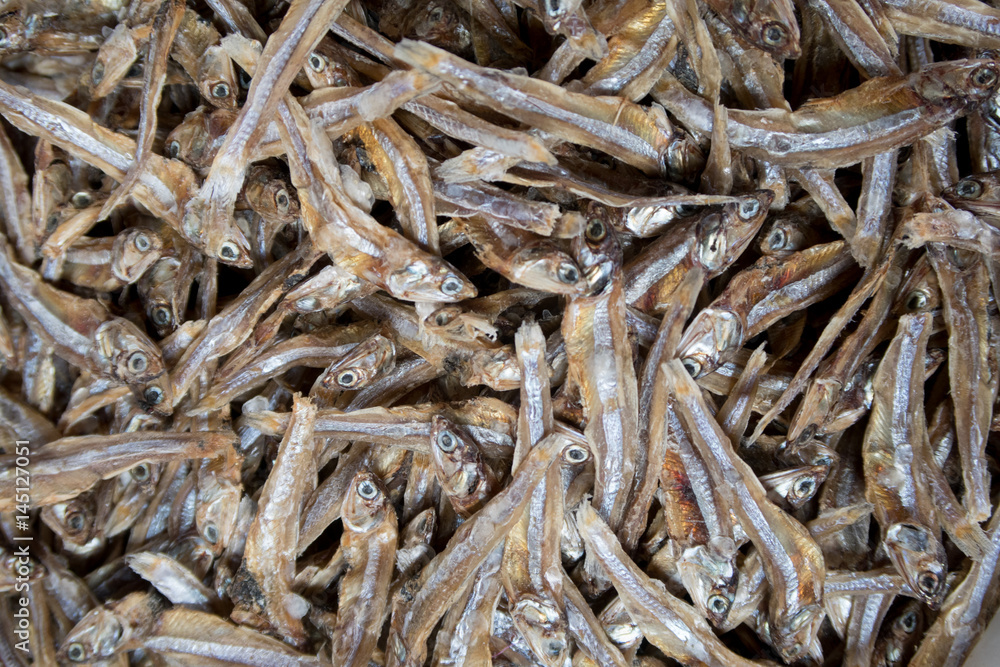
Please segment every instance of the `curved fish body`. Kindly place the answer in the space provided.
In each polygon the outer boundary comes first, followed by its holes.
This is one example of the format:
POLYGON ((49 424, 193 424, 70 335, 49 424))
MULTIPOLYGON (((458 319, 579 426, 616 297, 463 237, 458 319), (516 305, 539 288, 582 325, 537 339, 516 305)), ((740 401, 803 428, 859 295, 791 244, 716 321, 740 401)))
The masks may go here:
POLYGON ((703 215, 688 222, 682 222, 669 230, 625 266, 625 294, 628 304, 652 314, 660 314, 667 309, 678 286, 688 272, 695 268, 701 268, 708 278, 716 277, 733 264, 742 254, 756 235, 764 221, 773 198, 772 191, 760 190, 741 201, 706 211, 703 215))
POLYGON ((771 589, 767 618, 771 643, 784 660, 791 661, 811 655, 818 658, 821 652, 817 636, 825 614, 823 608, 823 585, 825 566, 822 552, 805 527, 767 499, 764 487, 750 468, 738 455, 704 402, 699 390, 680 361, 674 360, 664 365, 679 405, 682 419, 686 422, 696 446, 705 459, 711 476, 737 517, 741 526, 761 554, 765 574, 771 589))
POLYGON ((923 409, 924 357, 931 326, 931 315, 915 314, 900 317, 899 329, 877 371, 874 382, 875 396, 864 441, 863 457, 867 499, 874 505, 876 518, 881 526, 888 555, 899 572, 924 601, 933 606, 939 605, 944 594, 947 563, 929 493, 922 482, 919 469, 914 469, 916 443, 928 437, 923 409))
POLYGON ((306 637, 302 619, 308 609, 308 603, 290 591, 295 572, 295 556, 298 543, 299 523, 296 516, 288 517, 289 509, 302 507, 305 496, 316 482, 317 451, 312 435, 317 410, 308 399, 298 398, 295 402, 292 421, 280 445, 274 466, 261 492, 256 516, 247 535, 243 561, 230 587, 230 594, 235 606, 231 617, 240 624, 278 633, 289 643, 305 645, 306 637))
POLYGON ((564 313, 561 328, 569 364, 569 380, 579 387, 587 423, 585 434, 596 461, 595 470, 594 506, 614 530, 621 530, 635 472, 634 468, 638 443, 638 403, 637 384, 626 322, 626 305, 621 271, 621 250, 616 232, 599 217, 592 217, 584 234, 576 242, 579 264, 590 286, 589 293, 569 299, 564 313))
POLYGON ((345 526, 340 546, 347 569, 340 582, 338 606, 352 612, 338 614, 337 624, 334 629, 331 655, 337 656, 338 663, 348 667, 362 667, 368 665, 380 633, 383 614, 393 569, 397 540, 397 528, 396 515, 381 480, 370 472, 364 471, 355 475, 351 488, 345 499, 341 514, 345 526))
POLYGON ((843 240, 810 248, 786 258, 764 256, 753 265, 733 277, 722 294, 706 308, 701 311, 689 325, 681 341, 679 355, 693 377, 699 378, 718 369, 724 356, 741 347, 745 342, 783 318, 833 294, 845 285, 855 264, 843 240))
MULTIPOLYGON (((1000 82, 1000 64, 991 60, 961 60, 929 64, 910 75, 878 77, 835 97, 810 101, 795 111, 772 109, 761 111, 728 110, 727 134, 731 147, 759 159, 783 166, 834 168, 851 165, 878 154, 908 145, 970 111, 994 95, 1000 82)), ((711 135, 713 113, 711 103, 689 92, 677 81, 665 76, 652 91, 654 97, 679 119, 684 126, 705 135, 711 135)))

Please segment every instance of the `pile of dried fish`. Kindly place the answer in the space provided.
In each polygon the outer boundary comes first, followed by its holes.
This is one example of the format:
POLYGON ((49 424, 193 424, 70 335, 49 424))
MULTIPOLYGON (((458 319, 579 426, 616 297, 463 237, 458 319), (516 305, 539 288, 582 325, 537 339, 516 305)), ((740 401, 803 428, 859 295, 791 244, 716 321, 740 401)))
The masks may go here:
POLYGON ((5 665, 540 665, 549 666, 960 665, 1000 603, 1000 519, 992 497, 1000 363, 1000 10, 973 0, 83 0, 12 0, 0 16, 0 590, 0 661, 5 665))

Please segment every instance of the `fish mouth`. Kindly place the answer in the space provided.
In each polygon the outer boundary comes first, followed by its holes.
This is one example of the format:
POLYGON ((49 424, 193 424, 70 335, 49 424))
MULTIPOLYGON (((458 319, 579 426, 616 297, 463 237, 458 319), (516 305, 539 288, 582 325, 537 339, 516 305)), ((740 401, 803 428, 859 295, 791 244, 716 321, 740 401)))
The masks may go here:
POLYGON ((742 340, 742 326, 737 316, 729 311, 708 308, 701 311, 684 334, 679 346, 679 357, 690 375, 696 379, 714 372, 721 364, 722 355, 742 340))
POLYGON ((614 274, 614 263, 610 261, 601 261, 584 269, 583 274, 587 289, 586 293, 593 296, 603 293, 611 282, 614 274))
POLYGON ((890 526, 886 532, 885 548, 893 564, 919 598, 934 609, 938 608, 943 600, 945 588, 945 576, 947 571, 944 548, 938 539, 926 527, 913 524, 898 523, 890 526))

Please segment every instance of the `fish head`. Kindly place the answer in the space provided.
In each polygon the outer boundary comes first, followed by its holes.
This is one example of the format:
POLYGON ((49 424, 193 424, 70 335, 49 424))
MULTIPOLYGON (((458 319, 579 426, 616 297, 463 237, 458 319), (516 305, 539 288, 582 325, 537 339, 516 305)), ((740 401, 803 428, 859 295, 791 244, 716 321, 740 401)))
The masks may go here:
POLYGON ((730 311, 707 308, 699 313, 686 330, 679 345, 679 357, 688 373, 696 379, 715 371, 722 364, 722 354, 740 343, 743 327, 738 317, 730 311))
POLYGON ((434 310, 423 319, 422 325, 425 331, 434 336, 463 340, 475 340, 482 337, 493 342, 496 338, 496 330, 487 318, 478 315, 474 313, 466 313, 462 307, 457 305, 446 305, 434 310))
POLYGON ((988 213, 996 213, 1000 208, 1000 172, 994 171, 985 173, 968 176, 943 191, 942 196, 947 202, 956 207, 972 211, 974 213, 981 209, 988 213))
POLYGON ((181 123, 168 134, 164 144, 167 157, 180 160, 197 170, 209 169, 220 144, 220 140, 235 121, 236 115, 233 111, 222 109, 211 111, 203 106, 187 115, 181 123))
POLYGON ((381 479, 373 473, 367 470, 362 470, 354 476, 350 490, 345 496, 342 506, 342 517, 344 524, 356 532, 367 532, 385 520, 389 513, 393 512, 388 493, 381 479))
POLYGON ((723 16, 754 44, 767 51, 783 58, 798 58, 801 54, 800 31, 792 3, 776 2, 769 0, 734 0, 728 13, 723 16))
POLYGON ((307 59, 304 71, 311 85, 315 88, 355 86, 363 85, 361 80, 355 72, 341 62, 333 48, 328 42, 321 41, 307 59))
POLYGON ((913 89, 928 102, 934 104, 960 104, 967 108, 973 108, 993 97, 1000 86, 1000 65, 997 61, 984 59, 968 59, 935 63, 925 66, 911 77, 913 89))
POLYGON ((404 36, 424 41, 454 53, 461 54, 468 51, 472 44, 472 34, 467 16, 461 12, 450 0, 430 0, 431 1, 413 6, 421 8, 410 14, 403 28, 404 36))
POLYGON ((909 600, 900 607, 895 617, 888 622, 883 624, 883 628, 876 643, 871 664, 875 667, 901 667, 908 664, 923 633, 926 620, 923 604, 916 600, 909 600))
POLYGON ((396 350, 392 340, 381 334, 376 334, 359 344, 345 356, 332 364, 321 377, 320 381, 326 388, 338 388, 342 390, 359 390, 394 369, 396 350))
POLYGON ((443 260, 429 257, 416 257, 402 268, 391 273, 385 281, 387 289, 392 295, 404 300, 442 302, 456 302, 475 297, 477 293, 475 286, 456 269, 443 260))
POLYGON ((437 524, 437 514, 433 508, 429 508, 417 514, 405 527, 400 538, 400 544, 403 546, 426 545, 430 544, 436 530, 437 524))
POLYGON ((249 170, 243 192, 251 209, 252 209, 267 220, 273 220, 288 225, 300 216, 300 209, 296 190, 288 180, 279 172, 275 169, 263 166, 255 166, 249 170))
POLYGON ((171 415, 173 410, 173 387, 168 376, 165 372, 163 375, 131 388, 141 408, 161 417, 167 417, 171 415))
POLYGON ((662 165, 661 170, 671 181, 688 184, 693 184, 693 179, 704 170, 706 163, 706 156, 692 136, 679 128, 672 128, 669 141, 661 157, 662 165))
POLYGON ((890 526, 886 532, 884 546, 893 564, 919 598, 933 609, 938 609, 944 597, 947 571, 945 550, 939 539, 928 528, 919 525, 898 523, 890 526))
POLYGON ((116 614, 107 608, 102 607, 90 610, 67 635, 61 644, 57 657, 62 664, 88 663, 107 659, 112 657, 121 650, 126 638, 126 628, 116 614))
POLYGON ((589 208, 583 234, 574 238, 572 244, 572 251, 577 265, 581 270, 587 286, 585 294, 592 296, 602 294, 610 287, 616 275, 620 274, 623 259, 621 246, 616 232, 609 219, 609 214, 605 208, 594 205, 589 208))
POLYGON ((136 325, 122 318, 112 318, 102 324, 97 330, 95 336, 95 353, 99 355, 101 361, 110 366, 110 373, 113 378, 131 386, 143 384, 162 376, 166 371, 160 350, 136 325))
POLYGON ((771 634, 772 644, 780 656, 786 663, 791 664, 798 660, 806 660, 810 654, 816 641, 818 633, 826 615, 822 605, 812 604, 801 607, 781 611, 775 615, 775 620, 771 627, 771 634))
POLYGON ((41 514, 42 521, 65 542, 82 547, 92 540, 99 531, 95 524, 97 511, 94 493, 85 493, 67 501, 53 504, 43 508, 41 514))
POLYGON ((362 287, 361 279, 335 265, 331 265, 324 268, 317 274, 294 287, 284 298, 284 307, 299 314, 307 314, 338 306, 350 300, 362 287))
MULTIPOLYGON (((199 473, 197 503, 195 518, 198 532, 217 554, 223 551, 229 543, 237 521, 242 493, 241 485, 217 474, 213 471, 199 473)), ((207 469, 203 465, 203 472, 207 469)))
POLYGON ((554 602, 535 595, 527 594, 517 599, 511 610, 512 621, 540 662, 547 667, 562 667, 568 658, 569 646, 566 623, 563 615, 554 602))
POLYGON ((544 291, 571 296, 583 294, 588 288, 586 277, 572 257, 551 241, 542 240, 522 246, 509 262, 510 269, 517 282, 527 287, 544 291))
POLYGON ((220 45, 215 45, 207 48, 199 60, 198 65, 198 88, 203 97, 215 107, 237 112, 239 106, 238 94, 239 90, 236 74, 232 61, 220 45))
POLYGON ((728 542, 728 545, 699 545, 685 549, 677 563, 677 567, 683 583, 695 605, 715 627, 724 625, 735 598, 739 575, 739 571, 735 564, 736 546, 732 539, 716 538, 718 540, 728 542))
POLYGON ((163 252, 163 239, 151 229, 137 227, 128 229, 116 236, 112 249, 111 269, 116 278, 127 284, 133 283, 159 260, 163 252))
POLYGON ((814 497, 829 472, 829 466, 816 465, 818 466, 805 466, 791 469, 768 475, 768 489, 782 499, 794 509, 798 509, 814 497))
POLYGON ((46 576, 47 570, 44 565, 28 557, 12 553, 0 546, 0 591, 7 592, 13 591, 18 582, 31 582, 38 581, 46 576))
POLYGON ((754 194, 743 197, 740 201, 723 206, 721 213, 710 212, 700 220, 696 229, 698 261, 712 276, 716 275, 735 261, 747 248, 762 226, 774 197, 773 191, 767 190, 758 190, 754 194))
POLYGON ((836 380, 819 377, 810 384, 790 424, 786 440, 791 443, 806 442, 811 440, 821 431, 840 395, 842 388, 842 384, 836 380))
POLYGON ((465 430, 441 415, 435 415, 431 422, 431 451, 435 469, 441 484, 445 489, 450 497, 461 499, 474 495, 486 482, 485 465, 481 456, 478 444, 469 436, 465 430))
POLYGON ((209 254, 222 263, 239 268, 249 269, 253 267, 253 262, 250 244, 245 233, 234 223, 226 226, 221 232, 214 247, 206 248, 209 254))

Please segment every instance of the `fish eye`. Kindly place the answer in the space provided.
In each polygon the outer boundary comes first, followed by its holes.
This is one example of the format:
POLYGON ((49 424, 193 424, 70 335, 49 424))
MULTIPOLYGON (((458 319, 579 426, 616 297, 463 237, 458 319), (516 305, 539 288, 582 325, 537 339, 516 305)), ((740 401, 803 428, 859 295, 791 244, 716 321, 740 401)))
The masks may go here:
POLYGON ((66 521, 69 528, 74 532, 79 532, 83 530, 85 526, 85 521, 81 512, 72 512, 67 516, 66 521))
POLYGON ((143 68, 142 63, 137 62, 132 65, 126 73, 126 77, 137 77, 142 76, 143 72, 143 68))
POLYGON ((461 292, 463 288, 463 284, 461 280, 454 276, 449 276, 441 285, 440 290, 444 295, 452 296, 461 292))
POLYGON ((101 62, 97 62, 94 66, 92 70, 92 80, 95 85, 98 85, 103 80, 105 72, 105 65, 101 62))
POLYGON ((797 499, 803 499, 811 497, 815 489, 815 481, 809 476, 803 477, 796 481, 793 486, 793 493, 797 499))
POLYGON ((687 204, 683 204, 675 207, 674 210, 675 214, 679 217, 688 217, 697 213, 699 207, 697 206, 687 204))
POLYGON ((701 363, 696 359, 692 357, 687 357, 682 360, 682 364, 691 377, 696 378, 701 373, 702 367, 701 363))
POLYGON ((326 59, 321 54, 313 53, 309 58, 309 65, 312 70, 316 72, 322 72, 326 67, 326 59))
POLYGON ((547 646, 547 650, 550 655, 554 657, 560 655, 564 647, 563 643, 556 641, 550 641, 547 646))
POLYGON ((960 197, 964 199, 978 199, 982 194, 983 190, 982 186, 977 180, 970 178, 966 178, 959 182, 955 187, 955 193, 960 197))
POLYGON ((919 290, 912 291, 907 299, 906 306, 909 311, 916 311, 923 308, 927 305, 928 301, 927 295, 923 292, 919 290))
POLYGON ((142 352, 136 352, 129 357, 127 364, 128 370, 133 373, 138 374, 146 371, 149 365, 147 356, 142 352))
POLYGON ((235 261, 239 256, 239 249, 233 242, 227 242, 222 244, 219 251, 219 257, 224 260, 229 261, 235 261))
POLYGON ((743 219, 748 220, 757 215, 760 210, 761 206, 760 202, 756 199, 747 199, 740 203, 739 210, 739 216, 743 219))
POLYGON ((565 460, 570 463, 577 464, 584 462, 589 458, 589 454, 586 449, 578 445, 573 445, 565 450, 564 457, 565 460))
POLYGON ((772 250, 777 249, 781 249, 785 247, 787 243, 787 234, 782 228, 775 228, 768 237, 768 245, 772 250))
POLYGON ((373 500, 378 494, 378 489, 374 483, 367 479, 362 481, 358 484, 357 489, 358 495, 365 500, 373 500))
POLYGON ((358 384, 360 377, 354 370, 350 369, 341 372, 336 379, 337 383, 342 387, 347 388, 351 388, 358 384))
POLYGON ((157 405, 163 400, 163 392, 159 387, 151 386, 145 390, 143 395, 145 402, 151 405, 157 405))
POLYGON ((135 236, 134 243, 135 247, 140 251, 144 252, 149 250, 151 246, 151 242, 148 236, 144 233, 140 233, 135 236))
POLYGON ((606 237, 607 231, 603 221, 593 217, 588 223, 585 232, 586 239, 593 243, 600 243, 606 237))
POLYGON ((71 199, 71 203, 76 209, 81 209, 91 205, 93 201, 92 197, 89 193, 81 191, 74 194, 71 199))
POLYGON ((970 79, 976 87, 987 88, 993 86, 997 80, 997 74, 992 67, 986 66, 978 68, 971 73, 970 79))
POLYGON ((275 196, 275 201, 277 208, 280 213, 284 213, 288 212, 290 205, 289 195, 285 189, 280 189, 275 196))
POLYGON ((131 474, 136 481, 142 482, 148 480, 150 477, 150 470, 148 464, 144 463, 132 469, 131 474))
POLYGON ((205 527, 204 532, 204 536, 207 541, 213 545, 218 543, 219 537, 219 532, 217 526, 213 523, 208 523, 205 527))
POLYGON ((429 14, 429 18, 432 23, 437 23, 442 19, 444 11, 442 7, 438 6, 433 9, 429 14))
POLYGON ((779 23, 774 22, 766 26, 763 32, 763 40, 766 45, 773 47, 778 47, 783 45, 787 40, 787 30, 779 23))
POLYGON ((903 616, 900 620, 900 627, 908 634, 912 633, 916 630, 917 624, 917 616, 916 612, 910 611, 903 616))
POLYGON ((168 148, 168 157, 175 159, 179 156, 180 150, 180 143, 176 140, 174 140, 169 143, 168 148))
POLYGON ((728 613, 730 606, 730 601, 725 596, 718 594, 714 594, 708 600, 708 609, 718 616, 723 616, 728 613))
POLYGON ((563 263, 559 265, 557 274, 560 281, 566 284, 574 284, 579 278, 579 271, 575 266, 569 263, 563 263))
POLYGON ((918 578, 917 583, 919 590, 927 596, 931 596, 935 594, 937 590, 939 582, 939 579, 937 575, 931 572, 923 572, 918 578))
POLYGON ((220 82, 213 86, 212 90, 212 94, 214 98, 220 99, 225 98, 229 96, 230 92, 229 86, 226 83, 220 82))
POLYGON ((167 307, 159 306, 154 308, 151 315, 154 323, 158 326, 163 327, 169 325, 172 319, 170 310, 167 307))
POLYGON ((86 651, 82 644, 75 642, 67 646, 67 652, 66 654, 70 661, 75 662, 83 662, 86 657, 86 651))
POLYGON ((453 319, 447 311, 441 310, 435 314, 434 321, 437 326, 444 326, 450 323, 453 319))
POLYGON ((446 429, 440 433, 437 438, 437 445, 442 451, 450 453, 456 449, 458 443, 455 435, 446 429))

